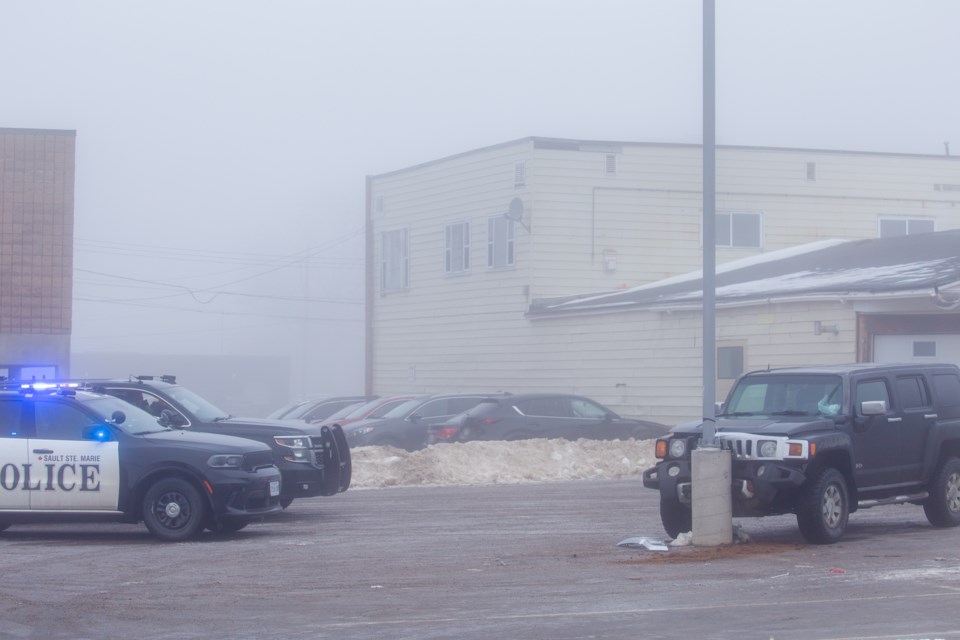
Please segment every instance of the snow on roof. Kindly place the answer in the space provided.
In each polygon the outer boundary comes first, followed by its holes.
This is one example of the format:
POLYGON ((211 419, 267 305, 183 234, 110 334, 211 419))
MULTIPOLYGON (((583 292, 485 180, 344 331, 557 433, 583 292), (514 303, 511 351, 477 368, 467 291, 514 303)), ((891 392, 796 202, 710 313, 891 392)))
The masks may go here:
MULTIPOLYGON (((889 238, 853 241, 833 240, 821 241, 719 265, 716 272, 716 300, 717 304, 822 295, 893 294, 948 287, 960 282, 960 229, 948 231, 889 238)), ((698 271, 622 291, 540 300, 532 303, 528 316, 536 317, 578 312, 614 311, 635 308, 689 306, 702 300, 702 273, 698 271)))

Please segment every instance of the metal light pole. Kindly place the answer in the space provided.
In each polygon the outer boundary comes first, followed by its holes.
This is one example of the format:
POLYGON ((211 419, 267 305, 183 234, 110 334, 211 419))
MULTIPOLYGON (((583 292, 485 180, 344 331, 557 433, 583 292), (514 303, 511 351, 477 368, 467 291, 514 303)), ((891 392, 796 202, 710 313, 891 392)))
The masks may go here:
POLYGON ((693 541, 695 545, 713 546, 732 542, 731 471, 731 452, 719 448, 715 427, 716 367, 715 278, 716 231, 715 106, 715 0, 703 0, 703 218, 702 222, 703 236, 703 338, 702 371, 703 403, 702 407, 703 429, 700 445, 692 454, 692 507, 693 541))

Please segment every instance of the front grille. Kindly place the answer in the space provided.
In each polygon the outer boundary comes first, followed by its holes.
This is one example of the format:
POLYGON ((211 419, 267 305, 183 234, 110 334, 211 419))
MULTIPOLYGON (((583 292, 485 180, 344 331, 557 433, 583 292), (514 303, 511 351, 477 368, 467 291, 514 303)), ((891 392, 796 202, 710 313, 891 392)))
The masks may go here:
POLYGON ((269 450, 245 454, 243 465, 244 469, 250 471, 254 471, 261 468, 268 467, 274 464, 273 453, 269 450))
POLYGON ((770 460, 783 459, 787 455, 788 438, 783 436, 774 436, 743 433, 728 433, 716 434, 722 449, 730 450, 734 458, 757 460, 765 459, 770 460), (775 441, 777 445, 776 454, 772 457, 761 457, 759 445, 761 441, 775 441))

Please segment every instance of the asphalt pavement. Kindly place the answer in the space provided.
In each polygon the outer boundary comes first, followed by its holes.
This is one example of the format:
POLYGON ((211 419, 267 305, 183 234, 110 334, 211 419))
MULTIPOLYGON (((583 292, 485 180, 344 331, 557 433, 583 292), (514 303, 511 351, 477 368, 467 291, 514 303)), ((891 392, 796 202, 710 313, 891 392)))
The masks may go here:
POLYGON ((632 536, 665 537, 659 523, 657 493, 642 488, 639 479, 536 484, 353 490, 333 497, 299 500, 277 517, 226 537, 206 534, 193 543, 156 543, 142 526, 107 524, 14 526, 0 534, 0 638, 136 638, 140 640, 199 638, 351 638, 430 639, 585 638, 932 639, 960 638, 960 529, 933 529, 916 506, 881 507, 852 515, 846 539, 831 546, 805 545, 791 516, 736 520, 751 542, 712 548, 683 547, 657 552, 617 547, 619 541, 632 536))

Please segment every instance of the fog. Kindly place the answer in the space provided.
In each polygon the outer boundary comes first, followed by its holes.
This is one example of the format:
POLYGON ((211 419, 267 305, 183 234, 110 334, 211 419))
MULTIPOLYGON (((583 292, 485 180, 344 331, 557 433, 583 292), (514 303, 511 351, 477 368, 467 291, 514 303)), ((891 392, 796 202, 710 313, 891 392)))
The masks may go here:
MULTIPOLYGON (((364 178, 463 151, 528 136, 659 142, 700 142, 701 1, 645 0, 288 0, 274 3, 233 0, 147 2, 140 0, 5 0, 0 24, 0 51, 6 61, 0 127, 77 130, 73 353, 139 353, 146 368, 149 354, 205 356, 245 355, 287 359, 291 367, 291 396, 359 392, 362 387, 364 178)), ((717 2, 717 143, 939 154, 948 140, 960 146, 960 87, 954 80, 960 4, 949 0, 778 0, 717 2)), ((177 372, 189 387, 189 372, 177 372)))

